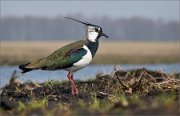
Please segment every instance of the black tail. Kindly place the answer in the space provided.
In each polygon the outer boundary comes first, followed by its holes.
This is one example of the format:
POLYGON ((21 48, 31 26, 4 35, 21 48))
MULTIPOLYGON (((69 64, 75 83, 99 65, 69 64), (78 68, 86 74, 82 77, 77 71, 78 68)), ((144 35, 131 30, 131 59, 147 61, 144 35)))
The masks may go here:
POLYGON ((28 63, 26 64, 19 65, 19 69, 21 69, 23 74, 24 73, 25 73, 30 71, 34 69, 26 68, 26 66, 31 63, 28 63))

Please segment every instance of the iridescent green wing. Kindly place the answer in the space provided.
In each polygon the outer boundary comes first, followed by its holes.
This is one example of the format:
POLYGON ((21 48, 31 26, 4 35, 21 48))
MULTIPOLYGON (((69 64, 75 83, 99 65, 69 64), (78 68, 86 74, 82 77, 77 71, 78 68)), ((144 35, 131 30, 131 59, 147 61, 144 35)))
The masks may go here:
POLYGON ((45 69, 53 70, 57 69, 66 68, 72 66, 73 64, 74 63, 78 61, 85 55, 87 51, 82 48, 83 46, 83 45, 87 44, 87 41, 85 40, 82 40, 75 42, 67 45, 57 50, 46 58, 47 63, 46 64, 44 68, 45 69))

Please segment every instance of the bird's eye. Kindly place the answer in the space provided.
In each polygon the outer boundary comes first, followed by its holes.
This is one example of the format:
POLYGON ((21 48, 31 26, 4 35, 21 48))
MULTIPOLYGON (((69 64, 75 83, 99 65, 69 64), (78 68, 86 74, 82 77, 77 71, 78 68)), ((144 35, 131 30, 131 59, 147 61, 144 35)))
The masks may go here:
POLYGON ((98 28, 95 28, 95 31, 98 32, 99 31, 98 28))

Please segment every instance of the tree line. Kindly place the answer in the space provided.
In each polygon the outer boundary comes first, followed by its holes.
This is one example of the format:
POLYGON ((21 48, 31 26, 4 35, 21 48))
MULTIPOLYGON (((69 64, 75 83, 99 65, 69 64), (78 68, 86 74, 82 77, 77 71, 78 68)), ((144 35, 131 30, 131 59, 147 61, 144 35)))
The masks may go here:
MULTIPOLYGON (((11 16, 7 17, 1 17, 0 20, 0 28, 1 26, 0 35, 0 39, 3 40, 67 40, 72 39, 76 40, 84 37, 85 35, 85 27, 78 23, 64 18, 60 16, 58 17, 51 18, 45 17, 35 17, 31 16, 21 17, 14 17, 11 16)), ((112 39, 113 40, 178 40, 180 37, 180 26, 178 22, 177 21, 173 21, 153 20, 148 18, 138 17, 126 18, 110 19, 112 18, 106 16, 102 17, 96 17, 86 18, 81 16, 77 16, 73 18, 75 18, 90 22, 91 23, 98 25, 102 27, 104 32, 108 34, 112 39)))

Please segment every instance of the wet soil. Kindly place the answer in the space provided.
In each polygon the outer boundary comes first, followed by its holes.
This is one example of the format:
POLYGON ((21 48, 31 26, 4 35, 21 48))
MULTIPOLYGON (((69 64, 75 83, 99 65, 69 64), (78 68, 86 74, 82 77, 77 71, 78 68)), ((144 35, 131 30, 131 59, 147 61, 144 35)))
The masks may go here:
POLYGON ((43 83, 28 82, 24 83, 19 82, 15 72, 12 76, 10 83, 1 89, 1 110, 0 110, 3 115, 18 115, 23 113, 23 115, 44 115, 48 112, 50 112, 54 115, 64 114, 69 115, 75 114, 78 115, 90 114, 105 115, 111 114, 136 115, 148 115, 152 114, 161 115, 165 114, 172 115, 179 115, 179 110, 180 102, 179 104, 180 86, 180 73, 172 74, 167 74, 160 71, 154 71, 143 69, 138 69, 123 71, 125 70, 115 70, 111 75, 97 74, 94 80, 81 81, 77 80, 75 82, 78 87, 80 91, 80 95, 71 95, 70 89, 70 85, 68 81, 61 82, 53 80, 43 83), (45 105, 37 108, 29 108, 29 104, 40 101, 40 105, 44 99, 45 101, 45 105), (25 107, 27 104, 27 108, 23 108, 22 103, 25 107), (169 102, 165 102, 169 99, 169 102))

